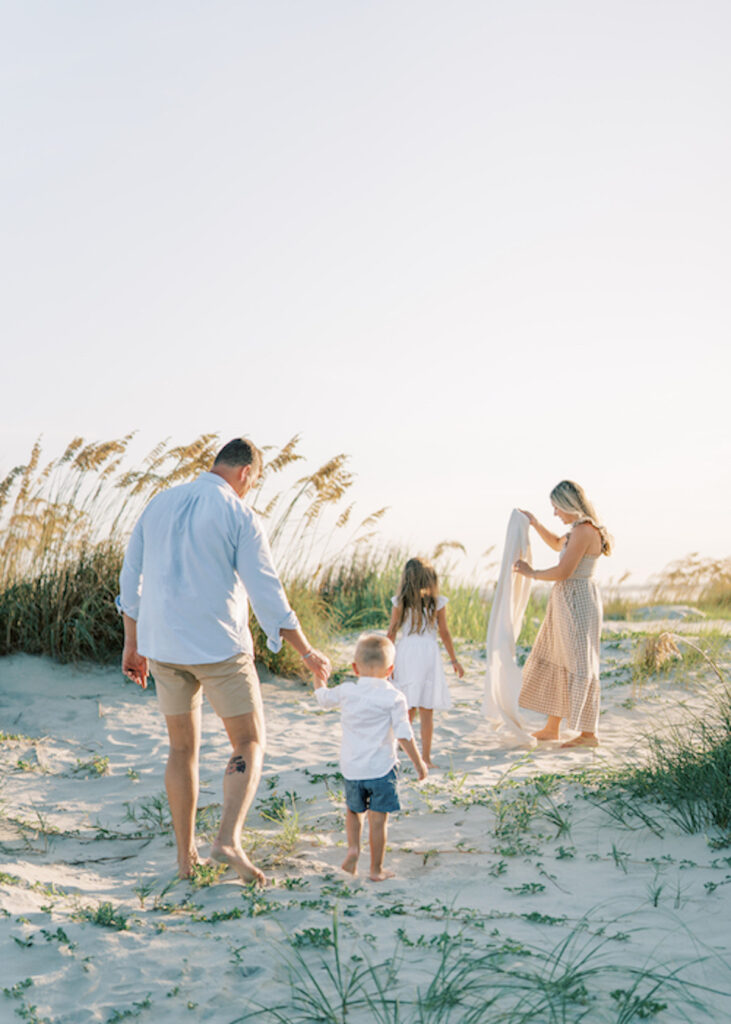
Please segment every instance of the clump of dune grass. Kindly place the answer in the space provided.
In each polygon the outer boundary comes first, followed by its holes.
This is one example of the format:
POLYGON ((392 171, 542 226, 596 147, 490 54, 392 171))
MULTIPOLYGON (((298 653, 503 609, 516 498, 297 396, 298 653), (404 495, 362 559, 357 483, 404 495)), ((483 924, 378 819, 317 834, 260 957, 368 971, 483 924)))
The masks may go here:
MULTIPOLYGON (((646 738, 646 756, 641 764, 621 768, 610 774, 611 786, 644 800, 661 805, 667 816, 686 832, 694 833, 715 827, 727 833, 731 828, 731 691, 725 682, 717 658, 713 659, 694 643, 691 648, 693 659, 710 666, 722 681, 711 690, 701 712, 693 714, 686 712, 681 721, 660 729, 646 738)), ((672 658, 676 663, 680 653, 679 642, 690 643, 686 638, 667 635, 646 649, 648 657, 655 657, 662 667, 672 658)))
POLYGON ((120 657, 122 636, 119 616, 114 605, 123 554, 122 544, 111 541, 79 549, 74 556, 62 561, 54 568, 49 566, 38 575, 16 580, 0 592, 0 655, 18 652, 51 656, 62 662, 75 661, 89 661, 107 663, 120 657))
POLYGON ((666 674, 673 670, 677 670, 676 674, 681 678, 687 678, 687 673, 682 670, 692 670, 705 665, 711 668, 722 684, 725 680, 719 665, 721 655, 727 643, 727 637, 717 629, 705 629, 695 638, 666 631, 652 634, 639 638, 634 654, 632 666, 633 690, 654 676, 666 674))
POLYGON ((551 949, 495 937, 481 945, 463 933, 446 932, 427 943, 406 942, 403 934, 391 955, 374 963, 361 945, 349 957, 334 913, 332 927, 315 942, 292 941, 290 951, 283 954, 289 981, 289 1000, 278 1005, 260 1005, 236 1018, 231 1024, 249 1021, 301 1024, 318 1021, 334 1024, 559 1024, 575 1024, 590 1020, 607 1024, 623 1024, 660 1015, 671 1002, 680 1019, 694 1022, 706 1016, 704 997, 709 993, 726 996, 720 981, 718 988, 704 988, 686 977, 697 960, 674 967, 646 955, 643 962, 618 962, 608 937, 588 934, 588 919, 583 920, 551 949))
POLYGON ((641 639, 635 651, 634 660, 635 674, 639 676, 649 675, 667 669, 668 665, 682 657, 675 638, 672 633, 664 632, 659 634, 652 634, 641 639))
POLYGON ((717 630, 710 630, 692 639, 683 635, 663 633, 640 638, 633 666, 633 686, 672 671, 674 680, 681 683, 693 679, 696 691, 705 695, 702 707, 694 711, 683 705, 682 717, 659 724, 655 730, 642 737, 641 754, 635 761, 613 769, 602 768, 584 780, 585 795, 591 800, 598 796, 598 804, 620 823, 634 827, 641 823, 661 837, 664 832, 663 819, 668 819, 684 831, 691 834, 717 829, 721 834, 708 842, 726 843, 731 832, 731 693, 726 674, 729 639, 717 630), (655 805, 661 813, 656 815, 648 805, 655 805), (711 671, 718 681, 708 678, 711 671))
POLYGON ((397 591, 402 570, 408 556, 403 549, 396 547, 379 548, 374 545, 358 544, 342 557, 334 559, 322 572, 317 587, 319 597, 333 612, 340 628, 344 630, 385 629, 389 621, 392 607, 391 598, 397 591))
POLYGON ((693 553, 668 565, 657 577, 653 591, 653 599, 665 603, 691 603, 706 613, 725 618, 731 616, 731 558, 702 558, 697 553, 693 553))

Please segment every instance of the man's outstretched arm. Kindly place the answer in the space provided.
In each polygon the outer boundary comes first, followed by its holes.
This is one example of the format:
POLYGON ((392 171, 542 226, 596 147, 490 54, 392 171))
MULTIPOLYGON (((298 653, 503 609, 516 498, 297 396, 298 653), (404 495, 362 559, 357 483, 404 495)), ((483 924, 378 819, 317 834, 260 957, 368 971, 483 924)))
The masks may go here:
POLYGON ((312 672, 316 679, 324 684, 332 671, 330 660, 326 655, 311 646, 301 628, 293 629, 281 628, 280 634, 302 657, 305 664, 312 672))

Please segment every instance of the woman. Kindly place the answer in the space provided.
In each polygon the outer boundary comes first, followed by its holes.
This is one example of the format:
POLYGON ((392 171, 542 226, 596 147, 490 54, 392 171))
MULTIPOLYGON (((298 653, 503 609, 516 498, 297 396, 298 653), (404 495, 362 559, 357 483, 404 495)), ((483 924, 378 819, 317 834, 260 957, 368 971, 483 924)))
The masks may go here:
POLYGON ((564 479, 553 489, 550 496, 555 515, 571 529, 566 535, 558 536, 539 523, 531 513, 523 510, 531 525, 551 548, 562 552, 556 565, 546 570, 535 570, 522 559, 514 563, 514 570, 532 579, 554 582, 544 621, 525 665, 519 703, 521 707, 545 713, 548 717, 545 727, 532 734, 539 740, 558 740, 561 719, 565 718, 571 729, 579 730, 579 735, 565 743, 563 747, 598 746, 597 730, 599 711, 599 650, 602 619, 602 603, 598 586, 592 577, 599 557, 611 553, 612 542, 604 526, 600 525, 595 509, 579 485, 564 479))

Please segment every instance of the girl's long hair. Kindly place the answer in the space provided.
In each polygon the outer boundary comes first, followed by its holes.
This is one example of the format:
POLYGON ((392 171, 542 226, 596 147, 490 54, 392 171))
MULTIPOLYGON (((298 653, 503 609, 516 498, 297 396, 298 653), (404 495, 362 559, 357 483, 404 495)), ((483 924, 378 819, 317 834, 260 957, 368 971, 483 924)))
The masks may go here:
POLYGON ((404 568, 397 596, 397 630, 401 628, 410 616, 410 633, 420 633, 435 626, 437 615, 437 599, 439 592, 437 575, 432 565, 426 560, 419 558, 410 558, 404 568))
POLYGON ((579 517, 574 525, 584 522, 589 522, 599 531, 602 543, 602 554, 610 556, 613 546, 613 539, 605 526, 600 523, 597 512, 580 485, 570 480, 563 480, 553 488, 550 494, 550 499, 556 507, 567 513, 578 514, 579 517))

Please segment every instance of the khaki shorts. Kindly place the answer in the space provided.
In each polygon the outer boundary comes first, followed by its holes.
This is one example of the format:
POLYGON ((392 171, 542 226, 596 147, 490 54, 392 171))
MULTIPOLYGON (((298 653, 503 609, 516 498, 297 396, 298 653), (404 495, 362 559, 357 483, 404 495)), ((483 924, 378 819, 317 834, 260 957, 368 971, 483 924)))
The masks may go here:
POLYGON ((154 678, 159 705, 164 715, 176 715, 196 710, 202 704, 202 690, 220 718, 229 718, 256 711, 263 720, 263 707, 258 676, 252 657, 244 652, 223 661, 206 664, 187 665, 164 663, 149 659, 150 671, 154 678))

